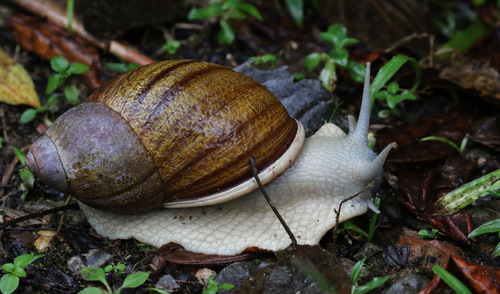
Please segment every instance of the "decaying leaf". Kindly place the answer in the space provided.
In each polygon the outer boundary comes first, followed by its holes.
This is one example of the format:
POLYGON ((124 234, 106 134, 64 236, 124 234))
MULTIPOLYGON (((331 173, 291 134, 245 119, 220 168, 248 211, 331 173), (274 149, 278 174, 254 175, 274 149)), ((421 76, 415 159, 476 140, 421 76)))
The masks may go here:
POLYGON ((14 60, 7 55, 0 49, 0 101, 3 102, 14 105, 24 104, 32 106, 36 108, 40 106, 40 102, 32 81, 31 78, 24 68, 14 60))

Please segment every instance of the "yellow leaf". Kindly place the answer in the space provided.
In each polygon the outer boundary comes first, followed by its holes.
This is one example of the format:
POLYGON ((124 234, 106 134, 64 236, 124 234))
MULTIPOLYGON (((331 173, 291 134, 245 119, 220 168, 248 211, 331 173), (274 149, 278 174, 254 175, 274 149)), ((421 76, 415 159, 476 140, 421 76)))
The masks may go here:
POLYGON ((23 104, 29 105, 36 108, 40 107, 40 102, 31 79, 29 75, 23 67, 8 56, 0 49, 0 102, 3 102, 14 105, 23 104))

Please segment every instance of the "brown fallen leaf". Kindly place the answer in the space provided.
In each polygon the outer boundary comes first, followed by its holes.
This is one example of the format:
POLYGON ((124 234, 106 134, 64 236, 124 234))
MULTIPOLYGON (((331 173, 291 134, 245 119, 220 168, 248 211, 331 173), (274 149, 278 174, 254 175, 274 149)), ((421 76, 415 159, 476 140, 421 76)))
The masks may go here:
POLYGON ((42 58, 48 60, 55 56, 62 56, 70 62, 80 62, 90 67, 89 71, 83 74, 86 84, 93 88, 99 87, 102 83, 99 77, 100 59, 98 51, 89 43, 76 35, 69 35, 66 30, 54 24, 38 18, 25 15, 12 15, 8 23, 8 27, 16 41, 28 51, 33 52, 42 58))
POLYGON ((40 102, 32 81, 30 76, 24 68, 14 60, 7 55, 0 49, 0 101, 3 102, 14 105, 25 104, 36 108, 40 106, 40 102))
MULTIPOLYGON (((472 264, 457 256, 452 255, 443 267, 458 279, 474 293, 489 293, 496 294, 500 293, 500 270, 485 266, 476 264, 472 264)), ((445 293, 449 292, 450 288, 437 274, 430 283, 419 292, 419 294, 430 293, 445 293)))

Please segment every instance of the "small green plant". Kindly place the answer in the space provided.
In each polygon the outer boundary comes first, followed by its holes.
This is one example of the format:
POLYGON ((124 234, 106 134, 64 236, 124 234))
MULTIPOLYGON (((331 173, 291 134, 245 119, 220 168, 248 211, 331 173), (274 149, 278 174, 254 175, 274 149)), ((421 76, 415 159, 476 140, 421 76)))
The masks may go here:
POLYGON ((35 180, 35 178, 33 174, 28 168, 25 163, 26 159, 26 155, 19 149, 18 148, 13 146, 12 148, 13 148, 15 155, 16 155, 23 166, 24 167, 19 170, 19 175, 24 183, 27 187, 29 189, 23 192, 22 199, 25 199, 27 194, 28 193, 31 188, 32 190, 35 180))
POLYGON ((358 261, 353 268, 351 275, 351 280, 353 284, 351 291, 352 294, 362 294, 372 290, 380 286, 386 282, 389 278, 389 276, 381 277, 376 277, 374 278, 369 282, 364 285, 360 286, 358 284, 359 277, 365 261, 366 261, 366 255, 362 260, 358 261))
MULTIPOLYGON (((337 233, 340 233, 347 230, 352 230, 359 233, 364 236, 367 240, 367 242, 371 242, 372 239, 375 231, 377 227, 377 214, 373 212, 370 222, 369 230, 370 231, 366 232, 362 229, 354 225, 352 222, 348 221, 343 223, 343 227, 338 229, 337 233)), ((378 209, 380 205, 380 198, 376 197, 374 200, 374 204, 378 209)))
POLYGON ((213 275, 208 278, 208 284, 203 291, 202 294, 215 294, 220 290, 218 289, 225 290, 229 290, 235 287, 234 285, 225 283, 219 285, 219 283, 213 280, 215 276, 213 275))
MULTIPOLYGON (((100 294, 104 293, 115 294, 119 294, 122 289, 129 288, 135 288, 141 285, 146 281, 149 276, 149 273, 143 272, 138 272, 128 275, 125 279, 122 285, 117 289, 113 291, 107 281, 106 282, 105 270, 98 267, 86 267, 81 270, 81 274, 83 279, 87 281, 99 281, 106 287, 107 291, 104 291, 96 287, 91 287, 83 289, 78 293, 83 294, 100 294)), ((114 269, 112 266, 107 269, 110 271, 114 269)))
POLYGON ((305 66, 308 71, 311 71, 321 63, 325 64, 320 73, 319 79, 321 80, 323 86, 330 91, 334 90, 337 79, 336 70, 337 66, 348 71, 352 79, 360 83, 364 80, 365 69, 363 65, 357 62, 348 59, 349 53, 346 47, 352 45, 357 44, 359 41, 353 38, 348 38, 345 26, 341 24, 334 24, 329 27, 327 31, 319 34, 320 38, 330 43, 334 48, 328 53, 312 53, 307 56, 304 61, 305 66))
MULTIPOLYGON (((500 219, 496 219, 496 220, 491 221, 484 224, 478 227, 471 232, 467 237, 472 238, 483 234, 490 233, 498 233, 498 234, 500 238, 500 219)), ((500 256, 500 242, 499 242, 493 251, 492 256, 495 258, 500 256)))
POLYGON ((175 54, 180 47, 181 45, 180 41, 174 40, 167 40, 165 44, 161 47, 171 55, 175 54))
POLYGON ((44 255, 23 254, 23 255, 18 256, 14 259, 13 263, 6 263, 2 265, 2 270, 4 273, 0 281, 0 290, 2 294, 9 294, 13 292, 18 288, 19 284, 19 278, 21 277, 26 278, 26 273, 24 269, 35 260, 44 256, 44 255))
POLYGON ((472 292, 461 282, 454 276, 439 265, 435 265, 432 269, 435 274, 436 274, 457 293, 460 294, 472 294, 472 292))
MULTIPOLYGON (((51 59, 50 63, 52 68, 56 73, 51 74, 48 79, 46 90, 46 94, 50 95, 46 104, 36 109, 32 108, 26 110, 21 116, 20 121, 24 123, 31 121, 38 113, 47 111, 48 110, 52 112, 58 111, 56 106, 55 108, 55 102, 62 95, 52 93, 57 89, 63 86, 67 78, 74 74, 81 74, 89 70, 89 67, 79 62, 69 63, 64 57, 56 56, 51 59)), ((68 85, 63 88, 64 98, 73 105, 76 105, 78 98, 78 90, 75 85, 68 85)))
POLYGON ((123 62, 119 63, 107 63, 105 64, 107 67, 112 69, 120 73, 122 73, 131 70, 140 66, 139 64, 133 63, 128 63, 123 62))
POLYGON ((280 57, 283 53, 283 51, 278 52, 280 53, 274 54, 266 54, 260 57, 249 57, 249 60, 251 60, 257 65, 265 63, 270 63, 271 69, 274 69, 280 57))
POLYGON ((421 141, 435 140, 447 143, 448 144, 454 148, 460 155, 462 155, 464 151, 468 141, 469 136, 467 134, 462 140, 460 146, 458 146, 453 142, 445 138, 437 136, 431 136, 425 137, 420 140, 421 141))
POLYGON ((445 235, 437 229, 433 228, 432 228, 430 233, 428 230, 423 229, 418 232, 419 238, 424 239, 437 239, 439 235, 445 235))
POLYGON ((303 23, 303 0, 285 0, 286 5, 290 14, 296 23, 301 27, 302 27, 303 23))
POLYGON ((218 34, 218 40, 219 44, 232 44, 236 35, 227 21, 231 19, 244 19, 251 15, 261 21, 262 21, 262 16, 255 6, 251 3, 240 0, 210 0, 211 4, 205 8, 193 8, 188 15, 188 19, 193 20, 201 20, 215 17, 218 20, 220 27, 218 34))
MULTIPOLYGON (((415 91, 420 84, 421 76, 421 70, 419 65, 415 58, 399 55, 395 56, 380 69, 370 86, 370 95, 376 99, 385 100, 389 109, 387 110, 381 110, 379 113, 379 117, 383 118, 389 116, 390 114, 397 113, 396 105, 401 102, 407 100, 415 100, 416 98, 415 91), (398 84, 394 82, 390 83, 387 87, 387 90, 381 90, 386 84, 404 64, 409 61, 414 66, 415 72, 415 81, 413 87, 409 90, 401 91, 398 84)), ((374 101, 372 100, 372 106, 374 101)))
POLYGON ((125 270, 125 264, 120 263, 116 265, 107 265, 104 269, 105 272, 107 273, 112 271, 116 273, 117 273, 121 272, 125 270))

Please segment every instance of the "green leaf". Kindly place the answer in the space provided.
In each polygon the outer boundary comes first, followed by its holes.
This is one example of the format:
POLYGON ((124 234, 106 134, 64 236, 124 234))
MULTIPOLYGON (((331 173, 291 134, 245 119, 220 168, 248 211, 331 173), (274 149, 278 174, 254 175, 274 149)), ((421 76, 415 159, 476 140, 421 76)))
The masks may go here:
POLYGON ((162 48, 168 52, 171 55, 175 54, 178 49, 181 45, 181 42, 176 40, 168 40, 163 46, 162 48))
POLYGON ((289 12, 292 17, 297 24, 302 27, 303 23, 303 0, 285 0, 285 2, 287 6, 289 12))
POLYGON ((370 92, 372 97, 387 83, 402 66, 402 65, 408 61, 412 62, 415 69, 416 75, 415 82, 412 88, 409 92, 414 92, 420 83, 421 75, 420 67, 417 62, 414 58, 401 55, 395 56, 379 70, 370 87, 370 92))
POLYGON ((236 285, 225 283, 222 284, 218 287, 222 290, 229 290, 234 288, 235 286, 236 285))
POLYGON ((16 266, 12 263, 5 263, 7 264, 3 264, 2 267, 3 270, 9 273, 11 273, 15 270, 16 266))
MULTIPOLYGON (((22 165, 24 166, 25 164, 26 155, 18 148, 14 146, 12 146, 12 148, 15 154, 18 158, 22 165)), ((28 255, 30 255, 29 253, 28 255)), ((18 257, 20 257, 19 255, 18 257)))
POLYGON ((500 256, 500 241, 496 246, 492 253, 492 257, 495 258, 500 256))
POLYGON ((472 294, 472 293, 466 286, 450 273, 440 266, 439 265, 435 265, 432 269, 435 274, 436 274, 458 294, 472 294))
POLYGON ((486 233, 500 232, 500 219, 496 219, 496 220, 491 221, 484 224, 478 227, 471 232, 468 236, 468 238, 472 238, 486 233))
POLYGON ((396 82, 392 82, 388 85, 387 90, 388 92, 392 94, 396 94, 399 90, 399 84, 396 82))
POLYGON ((28 186, 29 189, 32 189, 34 184, 35 180, 33 173, 27 168, 29 167, 25 167, 19 170, 19 174, 24 183, 28 186))
POLYGON ((363 294, 368 292, 380 286, 386 282, 389 278, 389 276, 384 276, 386 277, 376 277, 371 280, 371 281, 364 285, 357 287, 354 292, 356 294, 363 294))
POLYGON ((253 4, 245 2, 241 3, 238 3, 237 6, 236 6, 238 10, 243 11, 246 15, 250 15, 261 21, 263 20, 262 16, 258 10, 253 4))
POLYGON ((69 65, 69 62, 63 57, 59 56, 55 56, 51 59, 50 63, 53 70, 59 73, 61 73, 67 70, 69 65))
POLYGON ((145 272, 138 272, 130 275, 126 277, 121 288, 133 288, 137 287, 141 285, 146 281, 149 276, 149 273, 145 272))
POLYGON ((454 48, 462 52, 466 51, 473 45, 482 37, 489 31, 490 27, 479 18, 475 18, 477 19, 469 25, 464 31, 454 33, 447 44, 444 45, 443 48, 454 48))
POLYGON ((229 24, 228 24, 226 20, 221 19, 220 22, 220 29, 218 35, 218 42, 221 44, 231 44, 234 40, 235 36, 233 31, 229 24))
POLYGON ((80 294, 105 294, 103 293, 109 294, 109 293, 100 289, 96 287, 89 287, 84 289, 77 293, 80 294))
POLYGON ((221 6, 223 11, 226 11, 233 8, 237 8, 235 7, 243 0, 224 0, 226 1, 221 1, 223 2, 221 6))
POLYGON ((106 63, 105 65, 110 68, 118 72, 125 72, 129 70, 127 64, 121 63, 106 63))
POLYGON ((12 272, 11 273, 16 276, 19 277, 27 278, 26 277, 27 275, 25 271, 22 267, 16 266, 12 272))
POLYGON ((330 59, 330 60, 326 62, 325 66, 320 73, 319 79, 322 81, 323 86, 331 92, 333 91, 332 84, 337 81, 336 80, 335 64, 333 59, 330 59))
POLYGON ((347 69, 352 79, 357 82, 362 82, 364 81, 365 71, 365 66, 362 64, 358 62, 349 60, 347 65, 347 69))
POLYGON ((24 111, 20 118, 20 122, 22 123, 26 123, 32 120, 36 117, 37 113, 37 112, 35 109, 31 108, 24 111))
POLYGON ((62 79, 61 75, 57 73, 56 74, 52 74, 49 76, 47 85, 45 93, 48 95, 58 88, 62 79))
POLYGON ((25 254, 18 256, 14 259, 14 263, 15 265, 23 268, 32 263, 33 261, 42 257, 46 255, 44 254, 40 254, 35 256, 32 254, 25 254))
POLYGON ((67 24, 67 28, 69 33, 72 34, 72 27, 74 15, 74 0, 68 0, 66 6, 67 24))
POLYGON ((310 71, 319 65, 320 61, 320 53, 312 53, 305 57, 304 64, 305 66, 307 71, 310 71))
POLYGON ((353 284, 357 284, 361 270, 367 258, 365 255, 362 260, 358 261, 353 268, 351 274, 351 280, 353 284))
POLYGON ((222 9, 220 4, 218 3, 214 3, 205 8, 194 8, 189 12, 188 19, 191 20, 198 20, 205 19, 222 15, 222 9))
POLYGON ((0 280, 0 289, 2 293, 3 294, 9 294, 14 292, 18 287, 19 283, 19 279, 18 277, 11 274, 4 274, 0 280))
POLYGON ((104 270, 98 267, 84 267, 86 268, 82 268, 81 273, 83 279, 89 281, 105 281, 105 274, 104 270))
POLYGON ((334 50, 330 51, 330 56, 334 59, 336 64, 337 64, 342 68, 346 67, 348 63, 348 56, 349 54, 347 50, 343 48, 339 47, 334 50))
POLYGON ((74 85, 69 85, 71 86, 66 86, 64 89, 64 94, 66 98, 66 100, 70 102, 72 105, 76 105, 78 101, 78 95, 79 93, 77 87, 74 85))
POLYGON ((83 64, 78 62, 75 62, 70 64, 69 69, 68 71, 73 74, 81 74, 87 72, 90 68, 87 66, 83 64))

